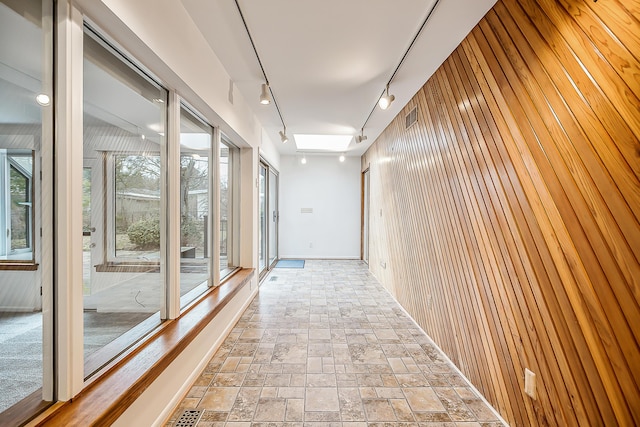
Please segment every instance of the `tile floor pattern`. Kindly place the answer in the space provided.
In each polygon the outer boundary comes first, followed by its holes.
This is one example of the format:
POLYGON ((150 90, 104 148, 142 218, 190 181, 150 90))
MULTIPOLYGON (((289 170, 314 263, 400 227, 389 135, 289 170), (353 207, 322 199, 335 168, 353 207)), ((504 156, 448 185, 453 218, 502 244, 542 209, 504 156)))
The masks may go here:
POLYGON ((308 260, 304 269, 275 269, 262 283, 260 291, 172 416, 167 426, 174 426, 176 419, 186 408, 204 410, 197 427, 320 427, 446 426, 485 427, 502 426, 494 414, 456 372, 445 357, 368 271, 367 265, 360 261, 330 261, 308 260))

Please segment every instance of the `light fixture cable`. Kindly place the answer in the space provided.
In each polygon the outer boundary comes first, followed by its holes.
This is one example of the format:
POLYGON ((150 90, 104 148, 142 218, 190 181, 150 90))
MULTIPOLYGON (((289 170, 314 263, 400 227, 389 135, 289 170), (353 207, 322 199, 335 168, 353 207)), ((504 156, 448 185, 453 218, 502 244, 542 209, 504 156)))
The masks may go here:
POLYGON ((250 42, 264 78, 266 84, 269 90, 274 105, 276 109, 282 124, 283 128, 287 129, 282 115, 282 114, 275 97, 265 70, 252 37, 243 13, 239 4, 238 0, 234 0, 239 14, 250 42))
POLYGON ((395 77, 421 33, 426 25, 433 14, 436 8, 440 2, 440 0, 436 0, 414 36, 411 42, 399 62, 385 86, 385 87, 370 112, 361 128, 363 130, 370 119, 378 104, 379 99, 383 97, 388 92, 388 88, 391 83, 395 77))

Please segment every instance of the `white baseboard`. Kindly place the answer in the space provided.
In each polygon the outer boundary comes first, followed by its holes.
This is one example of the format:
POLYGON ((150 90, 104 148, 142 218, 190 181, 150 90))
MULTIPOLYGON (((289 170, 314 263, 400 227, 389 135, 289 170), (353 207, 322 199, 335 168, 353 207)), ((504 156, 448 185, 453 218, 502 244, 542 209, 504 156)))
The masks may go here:
POLYGON ((164 426, 180 403, 183 401, 193 384, 200 376, 208 364, 210 360, 222 344, 253 300, 259 291, 257 285, 252 291, 240 310, 235 314, 232 320, 227 326, 194 370, 190 376, 186 378, 183 384, 176 392, 174 397, 160 414, 152 425, 154 426, 164 426))
POLYGON ((211 358, 219 348, 258 292, 258 288, 254 282, 256 278, 252 278, 250 283, 236 295, 216 316, 192 342, 128 408, 114 423, 114 427, 127 427, 133 425, 164 426, 189 391, 192 385, 202 373, 211 358))
POLYGON ((361 260, 360 256, 317 256, 295 255, 283 255, 278 258, 283 260, 290 259, 318 260, 361 260))
POLYGON ((429 338, 430 343, 439 350, 441 354, 445 357, 447 362, 450 366, 467 384, 480 398, 494 414, 497 418, 505 427, 509 427, 509 425, 500 414, 486 399, 480 392, 460 370, 448 357, 446 354, 433 340, 397 300, 385 286, 385 289, 402 310, 415 325, 419 329, 429 338))

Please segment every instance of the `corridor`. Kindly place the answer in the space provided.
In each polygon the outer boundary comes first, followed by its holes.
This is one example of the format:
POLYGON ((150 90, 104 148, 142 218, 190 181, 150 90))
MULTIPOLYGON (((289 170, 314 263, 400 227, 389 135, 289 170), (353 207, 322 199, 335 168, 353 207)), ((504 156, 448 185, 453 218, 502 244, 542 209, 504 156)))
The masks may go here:
POLYGON ((304 268, 276 268, 264 280, 258 294, 173 414, 166 426, 230 427, 267 426, 341 426, 345 427, 388 426, 438 426, 495 427, 503 425, 426 335, 416 325, 369 272, 367 265, 360 261, 307 260, 304 268))

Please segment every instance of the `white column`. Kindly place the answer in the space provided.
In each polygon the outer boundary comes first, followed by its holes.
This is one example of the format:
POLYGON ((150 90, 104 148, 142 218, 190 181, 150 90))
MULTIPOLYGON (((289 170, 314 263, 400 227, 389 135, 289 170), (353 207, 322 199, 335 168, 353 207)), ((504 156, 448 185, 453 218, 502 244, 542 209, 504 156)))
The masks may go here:
POLYGON ((56 196, 54 205, 56 238, 54 254, 56 267, 55 284, 56 289, 58 400, 66 401, 78 394, 83 389, 84 375, 83 325, 83 259, 82 222, 83 142, 83 15, 68 1, 58 1, 57 6, 57 29, 56 112, 55 184, 56 196))

